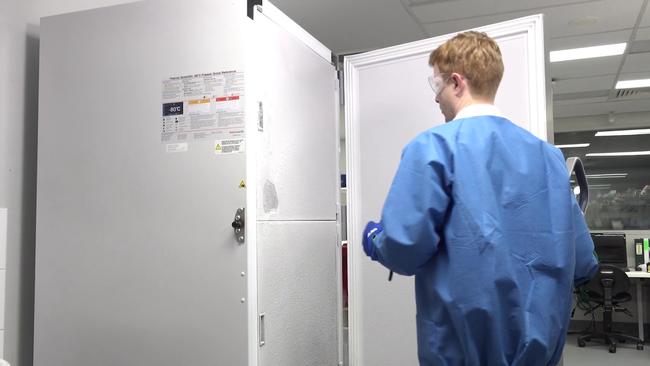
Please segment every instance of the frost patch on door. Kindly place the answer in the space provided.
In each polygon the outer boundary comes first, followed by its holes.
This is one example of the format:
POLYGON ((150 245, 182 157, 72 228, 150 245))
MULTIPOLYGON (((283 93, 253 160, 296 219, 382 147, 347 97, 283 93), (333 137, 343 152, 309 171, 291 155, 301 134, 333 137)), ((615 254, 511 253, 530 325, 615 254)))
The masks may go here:
POLYGON ((263 208, 265 213, 271 213, 277 211, 278 205, 278 200, 276 188, 274 184, 270 180, 266 180, 264 185, 263 192, 263 208))
POLYGON ((244 73, 236 71, 222 71, 220 72, 171 77, 162 82, 162 98, 161 139, 163 143, 187 142, 206 139, 239 139, 243 141, 244 137, 244 73))

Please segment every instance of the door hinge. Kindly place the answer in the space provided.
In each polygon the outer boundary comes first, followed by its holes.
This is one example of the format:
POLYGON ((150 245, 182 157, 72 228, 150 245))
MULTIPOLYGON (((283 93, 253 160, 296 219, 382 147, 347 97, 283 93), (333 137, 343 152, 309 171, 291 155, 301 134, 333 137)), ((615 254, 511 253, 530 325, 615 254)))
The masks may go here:
POLYGON ((262 5, 262 0, 248 0, 247 3, 247 15, 250 19, 254 19, 254 16, 253 16, 255 8, 262 5))

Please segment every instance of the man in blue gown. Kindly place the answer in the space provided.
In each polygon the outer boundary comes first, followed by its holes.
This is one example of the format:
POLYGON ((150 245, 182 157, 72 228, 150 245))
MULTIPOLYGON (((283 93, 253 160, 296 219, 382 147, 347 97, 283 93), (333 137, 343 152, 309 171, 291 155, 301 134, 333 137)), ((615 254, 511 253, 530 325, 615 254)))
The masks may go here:
POLYGON ((401 161, 384 205, 380 223, 369 222, 363 237, 364 250, 368 256, 391 270, 404 275, 415 275, 417 313, 418 357, 421 365, 556 365, 560 359, 569 322, 573 286, 587 281, 597 273, 598 263, 592 254, 593 244, 582 213, 572 193, 563 155, 557 148, 541 140, 504 117, 493 103, 503 72, 503 63, 498 45, 484 33, 468 32, 458 35, 432 52, 429 63, 434 73, 429 79, 440 108, 448 123, 423 132, 404 148, 401 161))

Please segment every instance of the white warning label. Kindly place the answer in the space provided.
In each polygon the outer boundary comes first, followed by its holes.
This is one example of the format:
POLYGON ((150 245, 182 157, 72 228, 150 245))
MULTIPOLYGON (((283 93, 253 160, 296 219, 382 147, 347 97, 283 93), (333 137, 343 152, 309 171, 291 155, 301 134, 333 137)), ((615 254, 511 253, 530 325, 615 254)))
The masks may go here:
POLYGON ((223 140, 238 139, 244 141, 244 72, 232 71, 219 72, 172 77, 162 82, 162 92, 161 141, 165 143, 175 143, 214 138, 223 140))
POLYGON ((170 144, 166 144, 166 152, 169 153, 187 152, 188 150, 188 143, 174 143, 170 144))
POLYGON ((245 150, 245 142, 243 138, 239 139, 233 139, 215 140, 215 146, 214 150, 215 154, 220 155, 228 154, 243 153, 245 150))

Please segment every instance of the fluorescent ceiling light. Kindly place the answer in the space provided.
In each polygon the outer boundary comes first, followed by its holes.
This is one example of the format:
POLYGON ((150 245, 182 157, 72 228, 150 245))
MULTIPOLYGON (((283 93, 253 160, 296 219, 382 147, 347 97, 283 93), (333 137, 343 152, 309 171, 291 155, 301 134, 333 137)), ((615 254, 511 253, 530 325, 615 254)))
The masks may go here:
POLYGON ((550 53, 550 62, 556 62, 574 60, 609 56, 620 55, 624 53, 626 47, 626 43, 620 43, 616 44, 613 44, 589 47, 562 50, 552 51, 550 53))
POLYGON ((585 176, 589 179, 605 179, 626 178, 628 174, 626 173, 619 173, 615 174, 598 174, 587 175, 585 176))
POLYGON ((606 157, 627 156, 641 156, 650 155, 650 151, 630 151, 628 152, 620 152, 598 153, 587 153, 586 156, 589 157, 606 157))
POLYGON ((564 148, 580 148, 589 147, 590 145, 590 143, 580 143, 576 144, 571 144, 555 145, 556 147, 561 149, 564 148))
POLYGON ((605 174, 587 174, 586 177, 600 177, 617 176, 626 176, 629 174, 627 173, 609 173, 605 174))
POLYGON ((602 185, 589 185, 589 188, 592 189, 606 189, 611 187, 611 184, 604 184, 602 185))
POLYGON ((635 79, 637 80, 632 80, 618 81, 615 87, 616 89, 620 89, 641 88, 650 87, 650 79, 635 79))
POLYGON ((605 131, 601 131, 597 132, 595 136, 601 137, 608 136, 622 136, 641 135, 650 134, 650 129, 633 129, 629 130, 623 130, 605 131))

